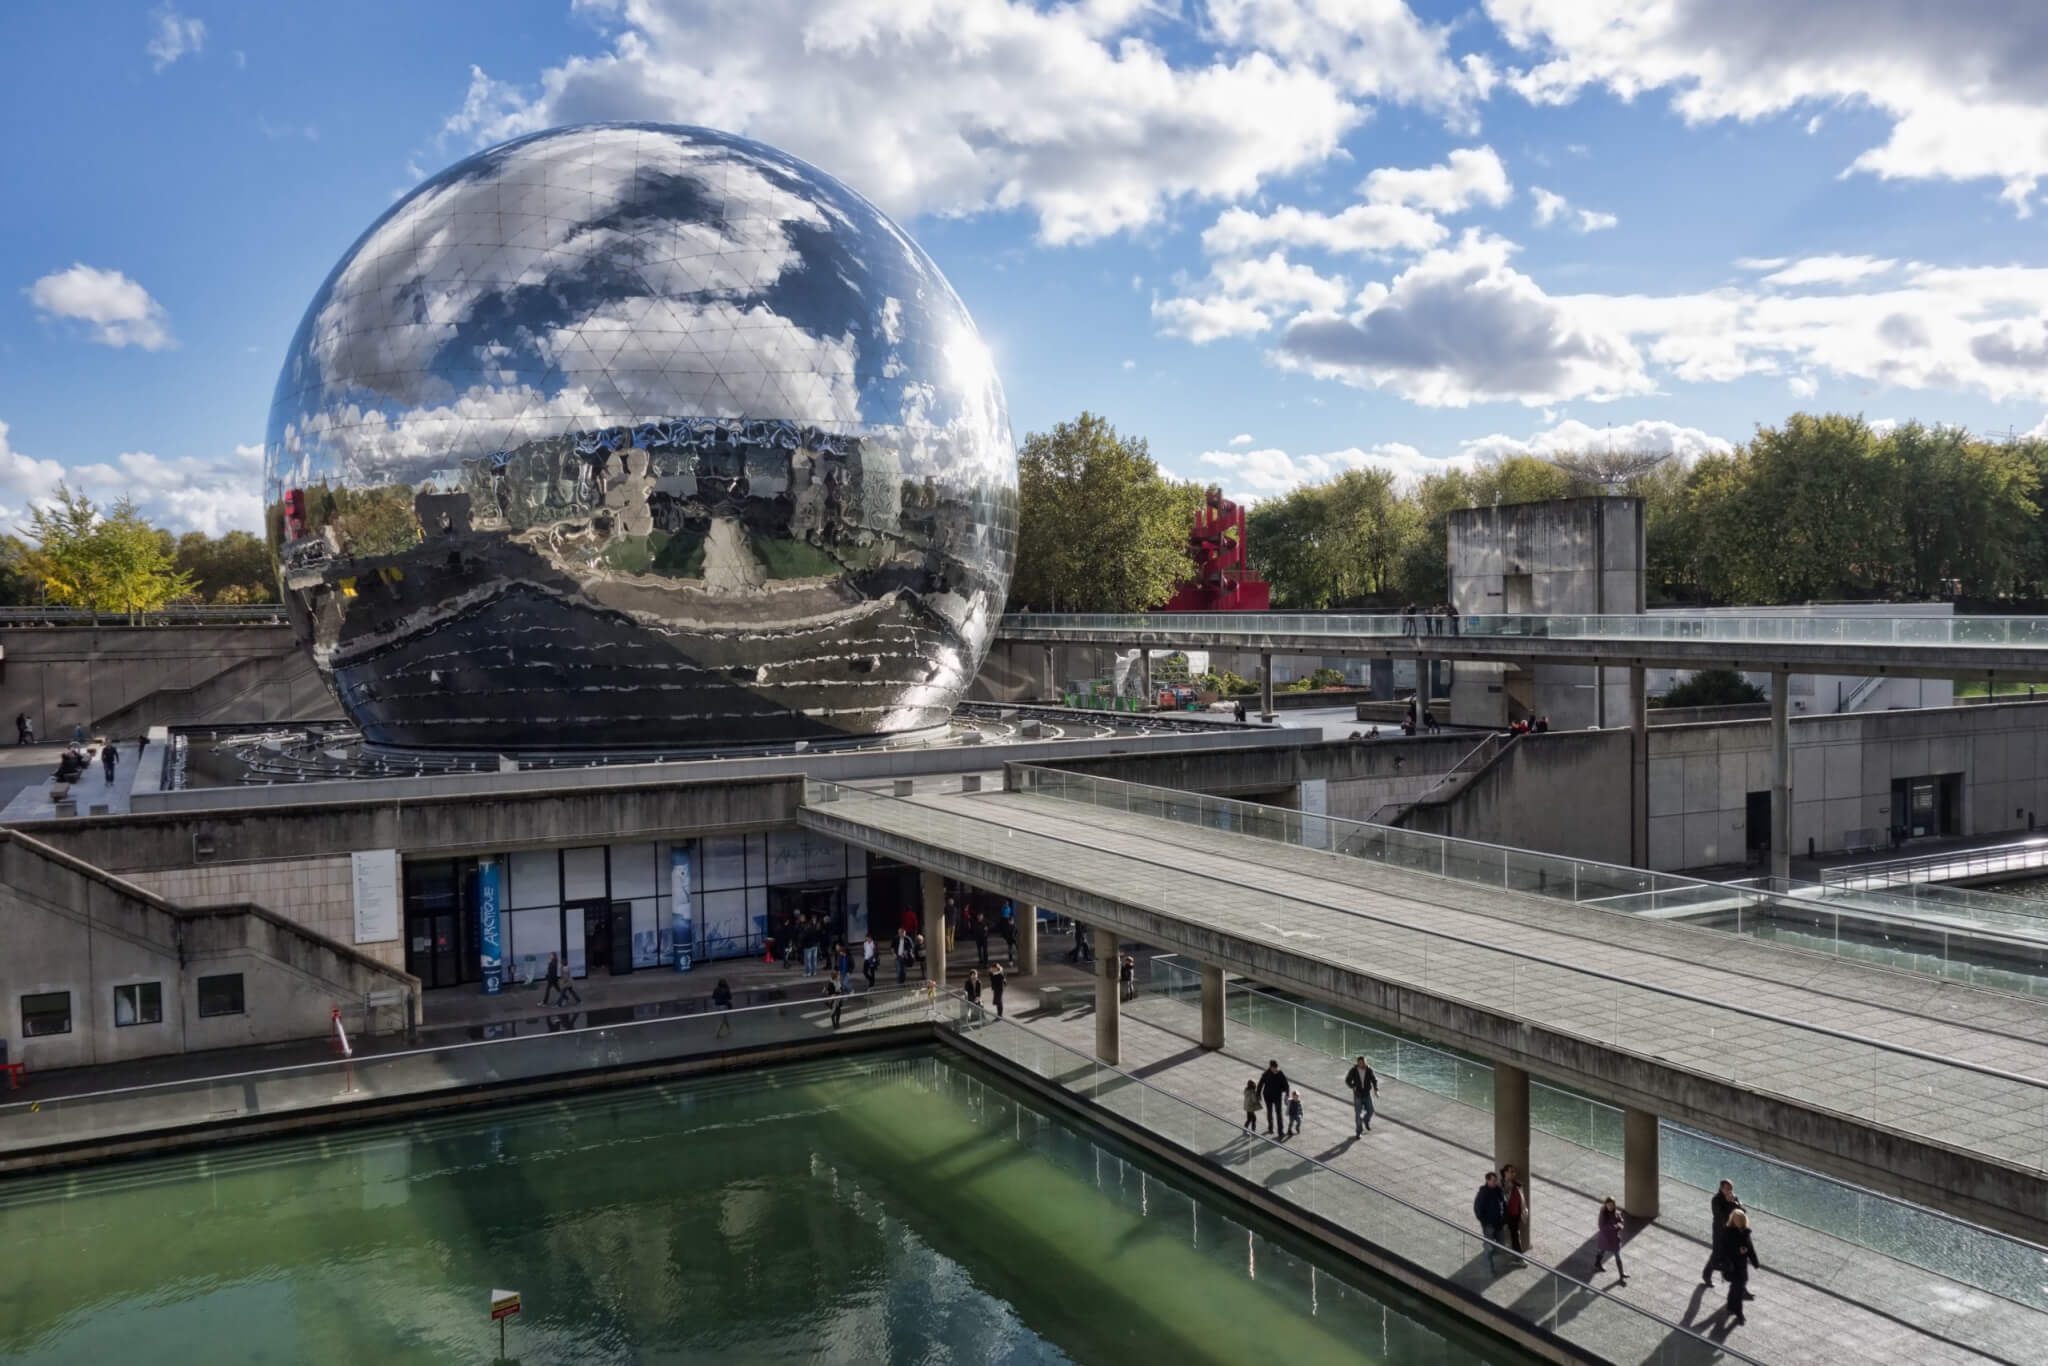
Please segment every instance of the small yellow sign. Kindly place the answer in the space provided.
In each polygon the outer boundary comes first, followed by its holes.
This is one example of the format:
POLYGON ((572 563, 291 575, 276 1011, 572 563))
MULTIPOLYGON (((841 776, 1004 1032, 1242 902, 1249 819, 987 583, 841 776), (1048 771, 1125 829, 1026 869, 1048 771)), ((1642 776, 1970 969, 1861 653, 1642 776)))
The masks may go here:
POLYGON ((491 1319, 497 1321, 521 1311, 521 1301, 519 1292, 511 1290, 494 1290, 492 1294, 491 1307, 491 1319))

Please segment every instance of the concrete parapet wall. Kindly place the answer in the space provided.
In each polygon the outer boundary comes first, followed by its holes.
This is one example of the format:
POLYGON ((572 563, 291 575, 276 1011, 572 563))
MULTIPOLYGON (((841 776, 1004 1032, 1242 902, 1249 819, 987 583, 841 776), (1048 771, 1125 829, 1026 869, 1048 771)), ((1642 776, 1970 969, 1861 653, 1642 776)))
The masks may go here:
MULTIPOLYGON (((299 681, 311 667, 286 626, 108 626, 3 631, 6 667, 0 671, 0 714, 9 720, 26 711, 43 739, 66 738, 78 724, 97 732, 110 720, 120 725, 119 734, 141 733, 148 725, 178 723, 190 719, 175 712, 241 697, 244 708, 317 704, 327 695, 315 678, 312 690, 299 681), (228 674, 236 684, 216 699, 206 685, 228 674)), ((281 719, 274 715, 250 715, 249 720, 281 719)))
POLYGON ((325 1034, 332 1007, 358 1005, 370 991, 419 990, 417 978, 253 904, 186 909, 21 833, 0 830, 0 1001, 7 1005, 11 1060, 26 1062, 32 1071, 325 1034), (66 1033, 21 1036, 19 1006, 23 994, 68 992, 71 1027, 66 1033), (197 996, 200 977, 241 973, 244 1005, 241 1013, 201 1016, 197 996), (154 982, 161 992, 161 1021, 116 1024, 115 988, 154 982))
MULTIPOLYGON (((300 926, 342 943, 352 943, 354 932, 353 884, 349 857, 344 855, 285 861, 128 872, 128 879, 180 906, 192 908, 254 903, 265 907, 300 926)), ((404 968, 403 942, 395 939, 382 943, 356 945, 359 951, 394 968, 404 968)))
POLYGON ((1400 818, 1399 825, 1418 831, 1624 865, 1630 862, 1630 793, 1628 784, 1632 737, 1627 730, 1554 732, 1527 736, 1506 747, 1493 761, 1455 791, 1438 800, 1417 802, 1400 818))

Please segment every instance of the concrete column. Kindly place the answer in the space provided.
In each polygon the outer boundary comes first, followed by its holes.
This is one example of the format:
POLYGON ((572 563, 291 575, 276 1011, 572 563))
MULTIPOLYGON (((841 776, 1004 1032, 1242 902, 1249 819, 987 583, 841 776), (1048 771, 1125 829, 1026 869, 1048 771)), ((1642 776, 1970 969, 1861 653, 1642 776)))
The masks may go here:
POLYGON ((1095 1015, 1096 1051, 1098 1059, 1114 1066, 1120 1065, 1120 1015, 1119 982, 1120 945, 1116 933, 1092 926, 1096 957, 1096 992, 1095 1015))
POLYGON ((1650 862, 1648 840, 1648 773, 1649 745, 1644 667, 1633 666, 1628 669, 1631 731, 1631 862, 1637 868, 1647 868, 1650 862))
POLYGON ((1143 703, 1147 707, 1152 706, 1154 701, 1150 653, 1150 649, 1140 648, 1141 688, 1143 703))
POLYGON ((927 979, 944 987, 946 980, 946 952, 944 918, 945 880, 941 874, 924 870, 921 879, 923 909, 922 916, 925 945, 927 979))
POLYGON ((1630 1108, 1624 1111, 1624 1159, 1625 1167, 1623 1208, 1632 1221, 1657 1219, 1660 1212, 1659 1147, 1659 1124, 1657 1116, 1630 1108))
POLYGON ((1017 907, 1017 932, 1018 936, 1016 974, 1020 976, 1036 975, 1038 968, 1038 906, 1029 904, 1022 904, 1017 907))
POLYGON ((1201 1047, 1210 1050, 1219 1050, 1224 1046, 1225 1023, 1225 997, 1224 974, 1220 967, 1204 964, 1201 968, 1201 1047))
POLYGON ((1497 1169, 1512 1163, 1518 1170, 1524 1190, 1525 1218, 1525 1246, 1533 1246, 1533 1211, 1530 1194, 1531 1178, 1529 1167, 1530 1126, 1529 1077, 1524 1070, 1496 1063, 1493 1067, 1494 1095, 1494 1164, 1497 1169))
POLYGON ((1274 692, 1272 657, 1270 652, 1261 652, 1261 720, 1270 723, 1275 719, 1274 692))
POLYGON ((1772 671, 1770 704, 1771 798, 1771 839, 1772 873, 1774 877, 1789 879, 1791 871, 1792 814, 1791 765, 1789 750, 1789 672, 1781 669, 1772 671))

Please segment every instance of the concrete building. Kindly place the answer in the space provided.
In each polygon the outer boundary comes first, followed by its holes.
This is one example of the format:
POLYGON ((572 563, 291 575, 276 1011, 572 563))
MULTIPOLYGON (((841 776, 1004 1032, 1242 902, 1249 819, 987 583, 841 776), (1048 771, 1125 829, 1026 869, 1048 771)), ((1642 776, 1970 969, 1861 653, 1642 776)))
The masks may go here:
MULTIPOLYGON (((1636 614, 1644 610, 1645 545, 1642 500, 1629 497, 1597 497, 1457 510, 1448 519, 1447 559, 1452 606, 1463 616, 1513 614, 1580 615, 1636 614)), ((1631 723, 1629 679, 1626 671, 1542 663, 1525 667, 1463 663, 1451 688, 1450 718, 1453 724, 1501 727, 1515 720, 1548 716, 1554 728, 1619 727, 1631 723)))

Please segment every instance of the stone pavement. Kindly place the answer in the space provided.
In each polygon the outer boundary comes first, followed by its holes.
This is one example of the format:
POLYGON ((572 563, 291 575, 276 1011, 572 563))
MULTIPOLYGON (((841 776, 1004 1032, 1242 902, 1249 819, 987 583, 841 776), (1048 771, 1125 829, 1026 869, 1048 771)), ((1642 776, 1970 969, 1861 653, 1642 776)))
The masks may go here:
MULTIPOLYGON (((27 778, 0 809, 0 825, 57 818, 49 793, 65 746, 61 743, 40 743, 19 749, 22 760, 31 754, 45 762, 31 766, 21 763, 7 765, 8 778, 27 778)), ((110 785, 103 775, 98 744, 88 745, 91 760, 79 779, 70 785, 78 816, 90 815, 94 806, 107 806, 107 814, 126 814, 130 809, 129 799, 136 773, 138 746, 133 741, 117 744, 118 761, 114 780, 110 785)))
MULTIPOLYGON (((1746 1324, 1735 1328, 1722 1310, 1726 1291, 1700 1285, 1709 1217, 1702 1191, 1666 1180, 1663 1219, 1632 1228, 1623 1254, 1631 1275, 1623 1288, 1612 1269, 1592 1276, 1594 1218, 1601 1198, 1623 1191, 1620 1160, 1535 1131, 1530 1149, 1532 1255, 1621 1298, 1761 1360, 1827 1366, 1841 1363, 2039 1363, 2048 1337, 2048 1315, 1793 1224, 1758 1215, 1755 1241, 1764 1270, 1753 1277, 1746 1324)), ((1198 1010, 1167 998, 1145 995, 1124 1007, 1122 1069, 1154 1087, 1224 1115, 1236 1115, 1244 1082, 1276 1057, 1305 1101, 1305 1132, 1295 1142, 1307 1155, 1462 1225, 1469 1225, 1472 1196, 1491 1160, 1493 1119, 1488 1112, 1384 1079, 1372 1131, 1354 1140, 1342 1061, 1232 1024, 1221 1053, 1200 1050, 1198 1010)), ((1012 1014, 1013 1019, 1087 1055, 1093 1051, 1093 1011, 1091 1007, 1057 1014, 1012 1014)), ((1512 1303, 1528 1291, 1502 1257, 1503 1273, 1486 1293, 1498 1302, 1512 1303)))

